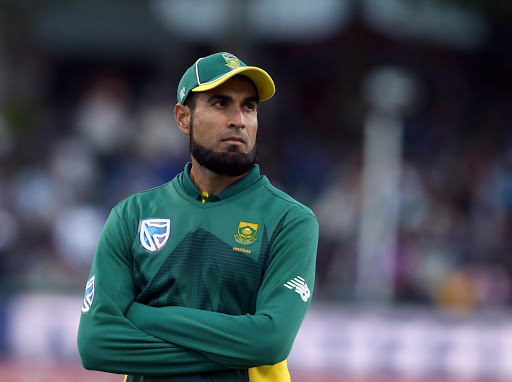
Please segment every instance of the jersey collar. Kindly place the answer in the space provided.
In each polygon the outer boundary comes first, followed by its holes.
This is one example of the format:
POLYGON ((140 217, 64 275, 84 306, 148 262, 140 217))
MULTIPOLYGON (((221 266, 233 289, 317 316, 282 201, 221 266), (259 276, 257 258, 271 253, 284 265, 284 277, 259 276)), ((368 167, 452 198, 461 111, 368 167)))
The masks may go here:
MULTIPOLYGON (((257 163, 248 174, 223 190, 218 194, 210 194, 208 197, 207 202, 214 202, 226 199, 246 189, 261 179, 259 167, 257 163)), ((186 164, 183 172, 182 181, 183 188, 188 195, 195 199, 200 200, 201 198, 201 191, 196 188, 190 177, 190 172, 192 165, 191 161, 186 164)))

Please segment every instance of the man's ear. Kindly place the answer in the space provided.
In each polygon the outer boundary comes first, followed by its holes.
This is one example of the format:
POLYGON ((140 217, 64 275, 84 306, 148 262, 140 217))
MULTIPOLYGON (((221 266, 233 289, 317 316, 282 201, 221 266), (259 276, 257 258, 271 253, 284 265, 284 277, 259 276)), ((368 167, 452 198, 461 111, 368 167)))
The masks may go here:
POLYGON ((190 122, 190 116, 191 116, 189 107, 184 105, 180 103, 179 103, 175 105, 174 112, 176 122, 181 131, 186 134, 190 134, 189 124, 190 122))

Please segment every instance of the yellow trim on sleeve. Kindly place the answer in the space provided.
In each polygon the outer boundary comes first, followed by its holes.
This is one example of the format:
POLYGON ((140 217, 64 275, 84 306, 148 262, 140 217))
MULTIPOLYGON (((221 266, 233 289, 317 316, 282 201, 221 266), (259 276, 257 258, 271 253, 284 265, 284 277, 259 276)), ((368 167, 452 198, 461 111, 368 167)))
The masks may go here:
POLYGON ((128 375, 125 375, 124 382, 126 382, 128 377, 128 375))
POLYGON ((285 360, 281 362, 274 365, 269 365, 256 367, 248 369, 249 379, 250 382, 289 382, 291 381, 289 372, 287 366, 287 361, 285 360))

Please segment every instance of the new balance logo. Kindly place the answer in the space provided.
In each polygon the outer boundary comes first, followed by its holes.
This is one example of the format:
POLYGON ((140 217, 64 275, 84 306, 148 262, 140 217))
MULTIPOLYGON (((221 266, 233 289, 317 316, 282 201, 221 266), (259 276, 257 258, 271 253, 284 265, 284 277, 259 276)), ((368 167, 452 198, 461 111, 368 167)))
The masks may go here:
POLYGON ((294 289, 295 287, 295 292, 299 294, 304 302, 308 300, 311 295, 310 291, 305 281, 302 277, 298 276, 284 284, 283 285, 289 289, 294 289))

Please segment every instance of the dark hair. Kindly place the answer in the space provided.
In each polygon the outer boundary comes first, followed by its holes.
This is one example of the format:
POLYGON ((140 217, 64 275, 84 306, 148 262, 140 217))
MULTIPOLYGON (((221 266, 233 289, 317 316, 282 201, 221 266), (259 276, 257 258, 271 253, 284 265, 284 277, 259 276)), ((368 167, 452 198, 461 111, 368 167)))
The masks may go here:
POLYGON ((192 115, 194 111, 196 106, 197 93, 191 92, 190 91, 184 103, 185 106, 189 107, 192 115))

